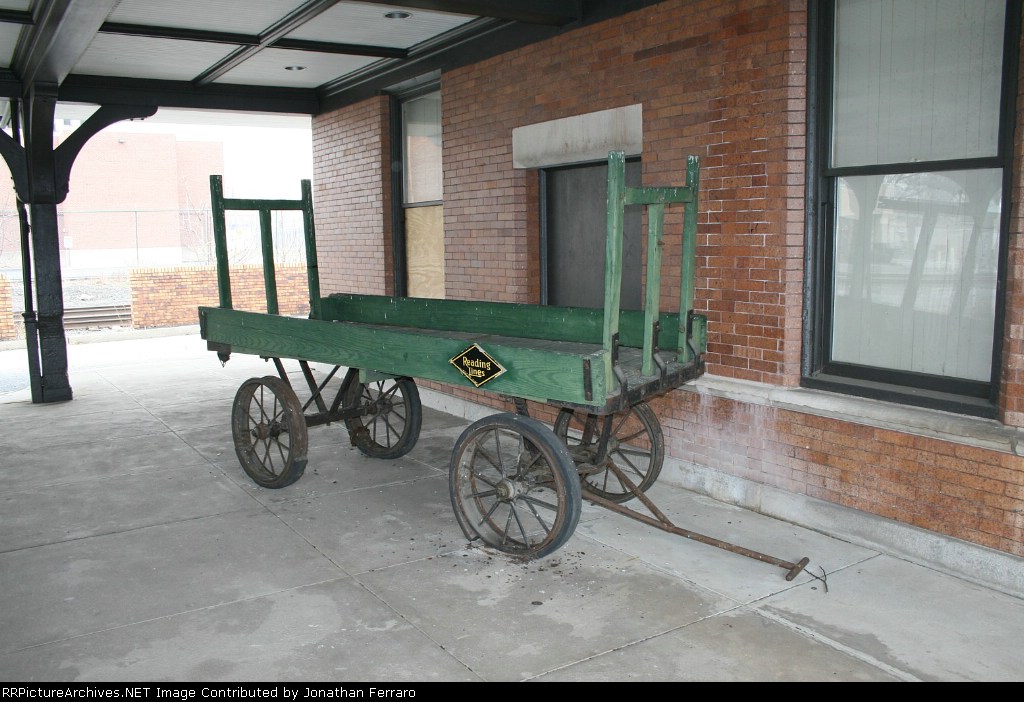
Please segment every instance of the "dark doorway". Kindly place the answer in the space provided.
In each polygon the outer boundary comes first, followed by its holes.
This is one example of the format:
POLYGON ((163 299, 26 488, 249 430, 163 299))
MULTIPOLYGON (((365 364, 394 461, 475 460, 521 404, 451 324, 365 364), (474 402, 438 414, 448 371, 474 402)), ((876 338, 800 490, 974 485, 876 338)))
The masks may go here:
MULTIPOLYGON (((604 303, 604 281, 608 168, 606 162, 586 165, 548 169, 544 171, 543 187, 545 195, 543 236, 546 255, 546 305, 600 308, 604 303)), ((640 207, 626 207, 624 223, 623 266, 621 305, 623 309, 642 310, 642 224, 640 207)), ((638 158, 626 162, 626 186, 637 187, 641 182, 641 163, 638 158)))

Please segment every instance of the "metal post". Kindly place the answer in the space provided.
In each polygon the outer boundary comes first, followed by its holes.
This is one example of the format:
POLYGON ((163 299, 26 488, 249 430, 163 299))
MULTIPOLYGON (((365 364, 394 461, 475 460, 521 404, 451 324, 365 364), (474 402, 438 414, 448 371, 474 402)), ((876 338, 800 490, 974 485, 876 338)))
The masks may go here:
POLYGON ((32 263, 30 233, 30 228, 27 211, 24 203, 18 198, 17 205, 21 242, 24 310, 23 315, 28 362, 31 395, 33 403, 42 403, 42 383, 39 353, 38 336, 38 325, 34 307, 32 277, 32 263))
POLYGON ((53 122, 56 103, 56 85, 33 84, 28 101, 24 105, 26 116, 24 125, 30 196, 28 200, 31 225, 30 235, 35 277, 35 291, 37 318, 37 332, 41 370, 41 402, 45 403, 72 400, 72 393, 68 376, 67 343, 63 323, 64 310, 60 255, 57 204, 59 200, 57 191, 58 171, 53 142, 53 122))
MULTIPOLYGON (((38 341, 37 319, 34 307, 34 299, 32 277, 31 235, 27 209, 19 192, 16 201, 20 235, 24 308, 23 315, 28 362, 30 389, 33 403, 42 403, 42 388, 38 341)), ((20 121, 20 101, 12 101, 11 119, 12 133, 20 146, 22 137, 20 121)))

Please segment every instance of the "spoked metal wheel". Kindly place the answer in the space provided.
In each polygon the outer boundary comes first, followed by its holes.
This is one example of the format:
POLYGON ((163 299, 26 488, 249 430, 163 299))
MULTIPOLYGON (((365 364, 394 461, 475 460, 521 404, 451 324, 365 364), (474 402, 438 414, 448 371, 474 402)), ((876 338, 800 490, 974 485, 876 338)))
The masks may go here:
POLYGON ((348 388, 343 399, 345 409, 359 408, 359 416, 345 420, 353 443, 365 455, 376 458, 397 458, 409 452, 415 445, 419 436, 422 420, 422 409, 417 387, 411 378, 404 377, 371 382, 365 384, 358 382, 358 370, 351 368, 348 388))
POLYGON ((282 488, 295 482, 303 474, 307 460, 308 435, 301 404, 291 387, 281 379, 273 376, 245 380, 236 393, 232 411, 232 432, 236 453, 245 472, 255 483, 268 488, 282 488))
POLYGON ((570 538, 577 525, 582 507, 579 480, 566 446, 544 425, 534 419, 514 414, 499 414, 479 420, 466 429, 455 444, 450 465, 449 487, 454 510, 461 528, 470 540, 477 540, 506 553, 528 558, 542 557, 558 549, 570 538))
POLYGON ((627 501, 635 496, 626 479, 644 493, 654 484, 660 473, 664 458, 664 439, 660 424, 655 414, 646 403, 642 402, 613 415, 605 461, 595 465, 605 417, 564 409, 560 411, 553 432, 566 444, 575 463, 579 467, 584 491, 618 503, 627 501))

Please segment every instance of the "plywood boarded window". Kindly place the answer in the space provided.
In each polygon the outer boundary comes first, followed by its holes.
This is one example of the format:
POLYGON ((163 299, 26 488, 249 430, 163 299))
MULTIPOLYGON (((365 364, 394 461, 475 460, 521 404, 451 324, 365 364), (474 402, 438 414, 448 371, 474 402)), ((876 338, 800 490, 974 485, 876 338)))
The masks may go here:
POLYGON ((441 298, 445 297, 443 206, 431 206, 410 208, 405 211, 405 220, 407 275, 407 288, 409 296, 414 297, 441 298))

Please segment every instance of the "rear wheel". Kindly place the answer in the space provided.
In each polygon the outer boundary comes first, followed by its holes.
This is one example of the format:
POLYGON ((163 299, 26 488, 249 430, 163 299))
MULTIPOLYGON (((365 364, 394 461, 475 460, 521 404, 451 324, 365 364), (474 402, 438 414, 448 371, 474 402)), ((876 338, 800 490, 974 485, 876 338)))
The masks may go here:
POLYGON ((245 472, 256 483, 267 488, 280 488, 290 485, 300 478, 306 466, 308 435, 301 404, 291 387, 281 379, 273 376, 245 380, 236 393, 232 410, 232 432, 236 453, 245 472))
MULTIPOLYGON (((419 436, 422 420, 422 408, 417 388, 414 381, 408 377, 393 378, 362 384, 356 376, 347 379, 350 383, 343 399, 345 409, 359 408, 360 415, 345 420, 353 444, 365 455, 376 458, 396 458, 406 454, 415 446, 419 436)), ((358 370, 352 369, 349 374, 357 374, 358 370)))
POLYGON ((641 402, 612 416, 611 434, 608 441, 605 461, 595 464, 605 417, 562 409, 554 425, 554 433, 566 444, 575 463, 579 467, 585 491, 615 502, 625 502, 635 496, 626 479, 644 493, 654 484, 660 474, 664 458, 664 437, 657 417, 647 403, 641 402))
POLYGON ((513 555, 529 558, 543 557, 560 548, 572 535, 578 522, 582 508, 579 480, 566 446, 544 425, 534 419, 514 414, 499 414, 479 420, 466 429, 456 443, 451 459, 449 481, 451 499, 458 522, 468 538, 513 555))

